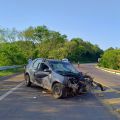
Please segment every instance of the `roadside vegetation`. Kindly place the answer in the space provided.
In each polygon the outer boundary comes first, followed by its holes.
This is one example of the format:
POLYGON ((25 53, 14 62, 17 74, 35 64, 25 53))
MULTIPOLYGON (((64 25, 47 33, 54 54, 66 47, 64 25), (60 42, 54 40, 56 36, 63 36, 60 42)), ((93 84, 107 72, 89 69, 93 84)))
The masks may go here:
POLYGON ((98 65, 101 67, 110 68, 111 69, 120 70, 120 49, 116 49, 110 48, 109 49, 105 51, 100 60, 98 65))
POLYGON ((11 75, 17 73, 21 73, 25 70, 22 68, 11 68, 13 69, 1 70, 0 73, 0 77, 11 75))
POLYGON ((8 29, 0 28, 0 64, 1 66, 6 65, 17 65, 26 64, 28 59, 31 58, 33 59, 38 57, 45 58, 59 59, 68 58, 70 61, 75 62, 96 62, 97 60, 103 52, 99 47, 98 45, 94 45, 87 41, 85 41, 80 38, 74 38, 70 40, 68 39, 66 35, 63 35, 58 32, 50 30, 45 26, 38 26, 36 27, 30 27, 23 31, 18 31, 15 29, 10 30, 8 29))

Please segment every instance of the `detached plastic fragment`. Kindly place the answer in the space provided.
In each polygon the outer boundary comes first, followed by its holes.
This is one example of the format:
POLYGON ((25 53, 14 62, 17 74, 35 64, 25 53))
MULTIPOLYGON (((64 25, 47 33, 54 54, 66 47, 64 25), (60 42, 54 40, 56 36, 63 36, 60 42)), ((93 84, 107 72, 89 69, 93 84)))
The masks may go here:
POLYGON ((38 97, 33 97, 35 99, 38 97))
POLYGON ((101 91, 105 91, 105 90, 102 84, 99 83, 94 81, 93 79, 95 78, 93 78, 89 75, 85 74, 84 77, 85 79, 89 81, 88 84, 93 88, 95 88, 95 86, 100 88, 101 91))
POLYGON ((96 87, 98 87, 102 90, 100 91, 105 91, 104 87, 99 83, 98 83, 94 81, 92 82, 98 86, 96 87))

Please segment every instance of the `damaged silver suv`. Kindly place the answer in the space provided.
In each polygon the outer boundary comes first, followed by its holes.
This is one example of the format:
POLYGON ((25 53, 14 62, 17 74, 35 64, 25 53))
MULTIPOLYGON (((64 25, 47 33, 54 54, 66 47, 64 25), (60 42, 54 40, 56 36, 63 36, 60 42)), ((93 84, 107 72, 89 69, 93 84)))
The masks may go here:
POLYGON ((68 61, 56 60, 50 59, 46 59, 38 58, 34 60, 31 63, 26 66, 24 76, 25 76, 26 86, 30 87, 32 83, 42 87, 46 89, 50 90, 55 98, 62 98, 66 97, 70 95, 76 95, 85 92, 89 91, 94 85, 99 86, 103 91, 103 88, 101 84, 94 82, 92 78, 91 77, 87 75, 82 75, 84 74, 80 72, 68 61))

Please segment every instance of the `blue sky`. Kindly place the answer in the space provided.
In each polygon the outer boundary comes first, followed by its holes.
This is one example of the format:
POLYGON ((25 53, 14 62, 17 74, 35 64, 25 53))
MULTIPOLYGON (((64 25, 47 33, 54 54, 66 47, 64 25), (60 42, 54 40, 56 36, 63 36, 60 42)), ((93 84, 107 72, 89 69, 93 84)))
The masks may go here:
POLYGON ((53 30, 58 31, 63 34, 66 34, 68 37, 70 39, 74 37, 79 37, 83 39, 91 42, 94 44, 98 44, 102 49, 106 49, 110 47, 116 47, 120 48, 120 0, 0 0, 0 26, 7 28, 12 28, 14 27, 19 30, 23 30, 28 27, 31 26, 46 25, 49 29, 53 30))

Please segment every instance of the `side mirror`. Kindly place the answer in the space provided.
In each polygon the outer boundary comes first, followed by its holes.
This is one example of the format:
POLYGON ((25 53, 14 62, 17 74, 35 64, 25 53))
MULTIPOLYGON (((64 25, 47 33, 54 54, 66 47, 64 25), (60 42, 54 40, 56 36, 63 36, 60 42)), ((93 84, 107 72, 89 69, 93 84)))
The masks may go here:
POLYGON ((50 73, 53 72, 49 69, 44 69, 44 72, 48 72, 50 73))

